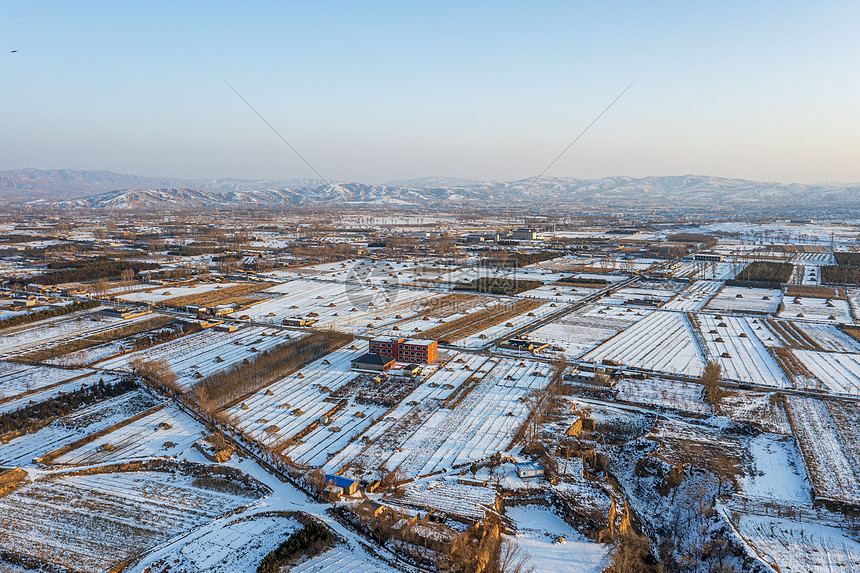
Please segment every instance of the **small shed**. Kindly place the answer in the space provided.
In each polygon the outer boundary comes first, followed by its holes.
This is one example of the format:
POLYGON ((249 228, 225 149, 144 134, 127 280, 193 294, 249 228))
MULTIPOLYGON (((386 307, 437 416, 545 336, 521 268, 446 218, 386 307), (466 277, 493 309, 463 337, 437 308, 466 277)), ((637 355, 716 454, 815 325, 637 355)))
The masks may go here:
POLYGON ((344 495, 351 495, 357 492, 359 485, 359 481, 335 474, 325 474, 325 482, 342 488, 344 495))
POLYGON ((521 463, 516 463, 515 466, 518 477, 523 478, 544 477, 544 467, 538 462, 523 462, 521 463))

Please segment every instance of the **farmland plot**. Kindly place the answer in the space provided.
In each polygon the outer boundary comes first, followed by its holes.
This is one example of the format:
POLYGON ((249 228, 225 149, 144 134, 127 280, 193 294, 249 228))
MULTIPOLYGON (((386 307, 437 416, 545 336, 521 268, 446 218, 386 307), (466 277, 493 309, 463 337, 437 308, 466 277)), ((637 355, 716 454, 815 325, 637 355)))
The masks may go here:
POLYGON ((716 281, 699 280, 693 283, 686 289, 665 304, 661 307, 666 310, 691 311, 696 311, 705 306, 720 289, 723 283, 716 281))
POLYGON ((761 427, 768 432, 786 435, 792 434, 786 413, 777 394, 771 393, 744 391, 736 391, 730 393, 723 398, 720 407, 721 413, 736 421, 751 423, 761 427))
MULTIPOLYGON (((0 446, 0 466, 21 466, 29 464, 36 458, 94 432, 107 428, 158 404, 158 400, 144 391, 132 391, 81 409, 52 423, 33 434, 26 434, 0 446)), ((105 383, 114 382, 105 375, 105 383)))
POLYGON ((705 362, 699 348, 692 328, 685 315, 673 312, 655 311, 648 316, 614 337, 605 342, 584 356, 586 360, 598 362, 605 359, 611 360, 621 364, 649 370, 697 376, 702 372, 705 362))
POLYGON ((684 278, 688 278, 696 280, 705 280, 720 281, 729 280, 735 278, 736 273, 735 266, 730 262, 716 262, 712 263, 708 262, 684 261, 672 267, 673 276, 684 278))
POLYGON ((86 465, 119 461, 138 460, 164 456, 174 456, 186 450, 201 437, 200 425, 172 404, 168 406, 96 439, 55 459, 53 463, 57 465, 86 465))
MULTIPOLYGON (((271 448, 279 448, 290 438, 306 428, 336 406, 338 401, 328 401, 329 395, 361 374, 350 370, 350 361, 367 351, 365 342, 355 344, 356 351, 349 347, 341 348, 307 365, 294 374, 277 381, 245 398, 238 403, 226 409, 225 413, 235 418, 237 427, 271 448)), ((307 447, 303 448, 304 454, 311 457, 316 453, 327 451, 331 446, 323 441, 317 451, 307 447)), ((368 419, 377 412, 371 407, 364 407, 368 419)), ((361 422, 365 418, 356 418, 355 422, 361 422)), ((289 450, 284 450, 284 455, 291 455, 289 450)), ((324 428, 327 435, 333 433, 324 428)))
POLYGON ((68 567, 71 571, 94 572, 107 570, 113 565, 193 528, 230 509, 249 503, 254 497, 250 492, 224 493, 200 487, 192 476, 177 472, 141 472, 86 475, 63 475, 41 478, 28 483, 0 500, 0 547, 7 551, 28 556, 43 562, 68 567))
POLYGON ((239 283, 199 283, 192 286, 164 287, 153 287, 150 292, 143 291, 120 295, 115 298, 131 302, 148 302, 157 304, 176 297, 207 293, 213 291, 235 286, 239 283))
POLYGON ((578 316, 574 314, 563 317, 556 322, 545 325, 529 334, 532 339, 547 342, 553 346, 564 348, 564 354, 570 358, 577 358, 619 332, 614 328, 609 328, 597 326, 600 322, 596 320, 578 316))
POLYGON ((457 389, 466 384, 468 379, 476 372, 480 374, 491 366, 487 357, 479 355, 464 355, 454 354, 454 358, 441 365, 436 371, 425 378, 421 384, 383 419, 379 420, 361 436, 362 441, 355 440, 329 460, 325 467, 327 471, 338 472, 347 466, 345 474, 355 477, 371 476, 376 468, 383 467, 390 456, 418 430, 457 389))
POLYGON ((459 484, 454 480, 441 479, 428 482, 422 482, 406 487, 401 496, 396 496, 387 501, 399 502, 416 507, 434 509, 468 519, 479 521, 485 517, 485 508, 494 508, 496 499, 496 493, 492 488, 459 484))
POLYGON ((782 299, 782 290, 726 286, 704 307, 709 310, 735 312, 775 313, 782 299))
POLYGON ((281 325, 283 319, 295 317, 314 318, 320 322, 346 332, 364 332, 370 328, 380 327, 399 320, 398 315, 402 317, 417 314, 426 303, 442 295, 419 290, 349 283, 296 280, 269 288, 265 292, 283 295, 235 313, 240 316, 248 315, 254 321, 281 325))
POLYGON ((575 302, 584 298, 600 290, 600 288, 588 288, 577 286, 569 286, 562 284, 548 284, 537 288, 528 290, 518 294, 517 296, 525 298, 534 298, 544 300, 550 300, 558 302, 575 302))
POLYGON ((46 366, 0 361, 0 402, 15 396, 72 380, 94 372, 91 370, 70 370, 46 366))
POLYGON ((801 350, 795 350, 794 353, 807 369, 832 392, 841 394, 860 395, 860 354, 852 354, 830 353, 801 350))
POLYGON ((181 571, 206 571, 212 573, 231 573, 239 571, 254 571, 265 555, 275 548, 292 532, 303 527, 294 519, 283 516, 276 512, 264 512, 250 515, 243 514, 239 517, 220 518, 163 547, 159 547, 136 563, 129 571, 133 572, 174 570, 181 571))
POLYGON ((387 462, 389 468, 399 467, 409 476, 426 475, 442 468, 446 468, 484 458, 507 447, 528 414, 528 407, 523 398, 533 390, 543 388, 549 381, 550 367, 546 364, 515 360, 490 358, 482 370, 489 369, 469 392, 461 394, 461 398, 432 414, 413 435, 408 438, 387 462))
POLYGON ((553 306, 554 303, 544 303, 544 304, 527 313, 523 313, 511 318, 510 320, 504 323, 495 325, 470 335, 456 342, 456 346, 461 346, 465 348, 479 348, 485 346, 488 341, 497 339, 540 318, 557 311, 559 309, 553 306))
POLYGON ((625 378, 616 383, 617 399, 661 408, 665 408, 698 414, 710 414, 711 406, 703 401, 703 388, 701 384, 656 378, 638 379, 625 378))
POLYGON ((783 573, 851 573, 860 570, 860 543, 851 538, 838 528, 812 523, 799 522, 768 516, 740 514, 737 522, 733 523, 739 535, 750 544, 757 554, 766 561, 776 563, 783 573))
POLYGON ((141 320, 148 320, 151 316, 144 316, 128 319, 123 319, 104 316, 94 311, 89 311, 84 314, 44 320, 24 327, 5 329, 0 337, 0 359, 13 357, 33 351, 52 347, 79 338, 103 332, 141 320))
POLYGON ((824 321, 834 323, 853 324, 847 301, 838 299, 828 299, 805 297, 785 297, 784 302, 784 309, 777 315, 781 318, 802 318, 806 320, 824 321))
POLYGON ((819 347, 812 349, 832 352, 855 353, 860 353, 860 343, 854 338, 847 335, 832 324, 825 324, 810 322, 803 322, 800 321, 793 323, 795 328, 801 330, 805 335, 811 339, 813 343, 819 347))
POLYGON ((369 556, 349 547, 338 545, 290 569, 290 573, 398 573, 403 569, 396 569, 378 560, 372 560, 369 556))
POLYGON ((146 361, 166 359, 177 376, 177 382, 185 389, 190 389, 198 379, 203 378, 217 371, 227 369, 258 353, 283 343, 289 338, 298 335, 276 328, 268 328, 256 326, 242 327, 234 332, 221 332, 211 329, 189 335, 143 350, 109 359, 97 364, 97 368, 127 372, 131 370, 131 361, 137 357, 146 361))
POLYGON ((785 374, 758 337, 751 323, 754 319, 732 316, 717 318, 718 315, 700 314, 698 317, 709 358, 718 362, 722 368, 723 376, 728 379, 781 388, 789 387, 790 383, 785 374))
MULTIPOLYGON (((813 487, 816 499, 832 500, 855 505, 860 497, 860 444, 851 437, 855 432, 848 427, 841 427, 840 420, 834 418, 825 403, 820 400, 795 396, 786 396, 789 419, 796 438, 802 452, 813 487)), ((857 416, 853 417, 852 423, 857 424, 857 416)))

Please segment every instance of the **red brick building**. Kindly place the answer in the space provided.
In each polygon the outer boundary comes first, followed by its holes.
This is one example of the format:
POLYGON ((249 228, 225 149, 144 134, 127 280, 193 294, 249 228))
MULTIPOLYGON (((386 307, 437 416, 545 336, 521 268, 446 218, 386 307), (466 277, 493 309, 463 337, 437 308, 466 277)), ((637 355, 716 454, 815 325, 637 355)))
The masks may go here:
POLYGON ((369 353, 390 357, 400 362, 413 363, 430 363, 435 361, 438 357, 437 346, 437 342, 432 340, 424 340, 400 338, 379 338, 369 341, 369 353))

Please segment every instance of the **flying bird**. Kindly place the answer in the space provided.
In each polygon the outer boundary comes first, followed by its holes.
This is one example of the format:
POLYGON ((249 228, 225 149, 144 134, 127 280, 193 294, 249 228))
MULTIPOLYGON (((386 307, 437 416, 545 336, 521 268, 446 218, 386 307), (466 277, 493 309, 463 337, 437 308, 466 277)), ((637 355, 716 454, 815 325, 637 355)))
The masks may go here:
POLYGON ((19 50, 11 50, 10 53, 15 53, 19 50))

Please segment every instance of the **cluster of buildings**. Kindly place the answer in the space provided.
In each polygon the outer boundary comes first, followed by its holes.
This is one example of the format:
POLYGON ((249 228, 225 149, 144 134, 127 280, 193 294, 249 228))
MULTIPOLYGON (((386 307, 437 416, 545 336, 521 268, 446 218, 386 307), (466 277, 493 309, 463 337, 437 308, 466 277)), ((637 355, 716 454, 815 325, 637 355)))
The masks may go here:
POLYGON ((409 365, 428 364, 438 360, 438 345, 436 340, 409 339, 405 338, 377 338, 369 341, 369 352, 352 360, 351 367, 355 370, 377 372, 383 372, 394 367, 396 361, 409 365))

